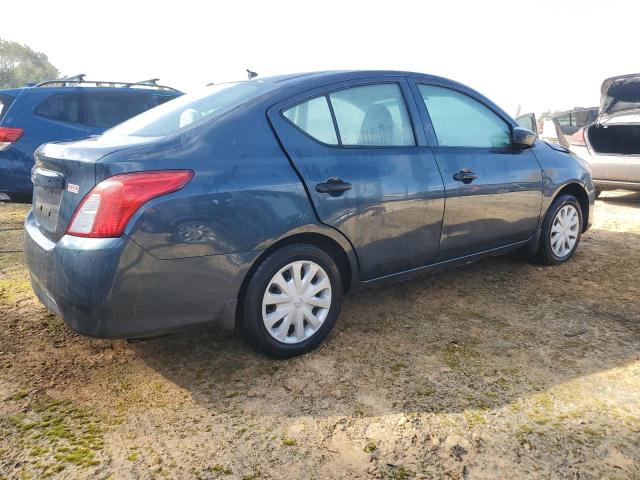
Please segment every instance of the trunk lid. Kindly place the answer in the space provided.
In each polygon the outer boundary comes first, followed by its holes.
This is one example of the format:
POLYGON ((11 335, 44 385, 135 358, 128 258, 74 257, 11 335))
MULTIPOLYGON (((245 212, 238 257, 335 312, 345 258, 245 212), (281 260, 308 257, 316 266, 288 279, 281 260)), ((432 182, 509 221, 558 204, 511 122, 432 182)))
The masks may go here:
POLYGON ((596 123, 601 124, 617 116, 640 112, 640 73, 626 75, 613 77, 605 79, 601 87, 601 99, 598 117, 596 123))
POLYGON ((96 185, 96 165, 99 160, 108 154, 133 147, 157 139, 134 137, 107 138, 100 136, 72 142, 50 143, 42 145, 35 153, 35 164, 31 173, 31 179, 34 185, 33 200, 33 213, 39 228, 44 235, 51 240, 57 242, 64 234, 75 209, 84 197, 96 185))

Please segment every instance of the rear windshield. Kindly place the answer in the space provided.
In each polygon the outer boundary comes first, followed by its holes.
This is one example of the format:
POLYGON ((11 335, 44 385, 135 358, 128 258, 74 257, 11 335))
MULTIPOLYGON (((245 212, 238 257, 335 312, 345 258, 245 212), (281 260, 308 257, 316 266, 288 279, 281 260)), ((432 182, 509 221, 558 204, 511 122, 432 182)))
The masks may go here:
POLYGON ((1 121, 8 110, 14 99, 14 97, 10 95, 6 94, 0 93, 0 121, 1 121))
POLYGON ((191 126, 194 126, 221 115, 246 102, 256 98, 274 89, 277 84, 258 81, 243 82, 212 85, 200 91, 184 95, 145 112, 107 131, 104 135, 125 136, 165 136, 191 126))

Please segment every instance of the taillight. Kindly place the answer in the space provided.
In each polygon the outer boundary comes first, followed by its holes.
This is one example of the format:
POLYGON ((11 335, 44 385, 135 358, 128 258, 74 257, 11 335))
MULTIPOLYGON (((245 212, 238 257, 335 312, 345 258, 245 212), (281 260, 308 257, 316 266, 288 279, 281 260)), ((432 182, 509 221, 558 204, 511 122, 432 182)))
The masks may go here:
POLYGON ((169 170, 167 171, 152 171, 128 173, 111 177, 97 184, 85 197, 77 208, 72 217, 66 232, 69 235, 85 237, 118 237, 122 235, 129 220, 140 207, 151 199, 176 191, 182 188, 190 181, 194 174, 191 170, 169 170))
POLYGON ((13 143, 17 141, 23 134, 24 130, 20 128, 0 127, 0 150, 3 150, 7 148, 13 143))
POLYGON ((567 137, 567 140, 569 144, 577 146, 586 146, 585 138, 584 133, 584 127, 579 129, 576 133, 567 137))

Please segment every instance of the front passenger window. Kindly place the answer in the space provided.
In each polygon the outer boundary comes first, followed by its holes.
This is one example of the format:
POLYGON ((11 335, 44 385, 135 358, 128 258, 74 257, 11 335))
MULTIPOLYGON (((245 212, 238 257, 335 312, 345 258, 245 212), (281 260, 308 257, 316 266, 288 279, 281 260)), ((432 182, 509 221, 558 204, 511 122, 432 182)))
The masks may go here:
POLYGON ((505 147, 510 145, 510 129, 507 123, 486 106, 465 94, 446 88, 429 85, 419 85, 418 87, 432 122, 439 146, 454 147, 471 147, 488 148, 505 147))

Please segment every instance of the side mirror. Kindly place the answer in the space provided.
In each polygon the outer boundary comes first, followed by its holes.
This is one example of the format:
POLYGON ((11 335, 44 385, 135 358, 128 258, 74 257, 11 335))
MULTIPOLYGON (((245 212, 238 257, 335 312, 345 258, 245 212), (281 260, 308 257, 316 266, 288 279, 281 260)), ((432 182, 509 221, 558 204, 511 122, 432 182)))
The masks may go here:
POLYGON ((537 137, 536 133, 528 129, 521 127, 513 127, 511 134, 511 141, 513 146, 520 149, 524 149, 532 147, 537 137))
POLYGON ((537 121, 534 113, 527 113, 516 118, 516 123, 520 126, 535 132, 537 131, 537 121))

